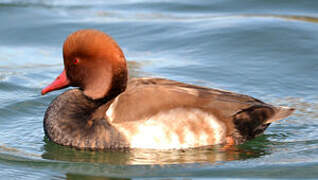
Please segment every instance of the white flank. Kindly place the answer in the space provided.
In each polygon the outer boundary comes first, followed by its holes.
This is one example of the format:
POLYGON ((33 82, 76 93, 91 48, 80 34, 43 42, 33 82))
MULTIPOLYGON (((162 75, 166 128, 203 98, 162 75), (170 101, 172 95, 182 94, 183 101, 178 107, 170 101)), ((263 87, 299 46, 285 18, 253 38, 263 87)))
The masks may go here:
POLYGON ((114 109, 115 109, 118 102, 119 97, 116 97, 113 102, 112 102, 110 106, 107 110, 106 112, 106 116, 107 116, 110 123, 113 121, 114 117, 114 109))
MULTIPOLYGON (((225 143, 225 125, 210 114, 201 110, 193 108, 177 108, 165 112, 161 112, 149 118, 143 120, 123 123, 113 123, 114 127, 121 133, 122 133, 130 145, 131 148, 139 148, 162 149, 179 149, 195 147, 225 143)), ((112 111, 110 113, 113 117, 112 111)))

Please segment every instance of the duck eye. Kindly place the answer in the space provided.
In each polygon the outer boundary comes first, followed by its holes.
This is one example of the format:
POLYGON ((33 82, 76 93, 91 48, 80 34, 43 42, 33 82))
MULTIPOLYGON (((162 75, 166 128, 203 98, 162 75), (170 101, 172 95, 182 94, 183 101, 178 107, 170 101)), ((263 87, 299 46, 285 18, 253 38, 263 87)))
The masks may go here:
POLYGON ((79 59, 75 58, 74 60, 73 58, 73 64, 75 64, 79 63, 79 59))

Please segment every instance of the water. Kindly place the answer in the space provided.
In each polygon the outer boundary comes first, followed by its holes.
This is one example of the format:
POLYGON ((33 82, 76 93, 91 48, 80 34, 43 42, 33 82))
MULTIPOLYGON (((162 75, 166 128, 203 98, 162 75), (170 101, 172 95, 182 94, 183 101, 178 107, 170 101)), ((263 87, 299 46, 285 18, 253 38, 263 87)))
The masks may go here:
POLYGON ((318 50, 318 1, 278 0, 229 0, 203 1, 127 0, 109 2, 105 1, 13 0, 0 0, 0 179, 105 179, 113 177, 122 178, 242 178, 318 178, 318 172, 318 94, 318 50), (263 136, 242 145, 227 149, 217 146, 179 151, 159 151, 147 150, 94 152, 77 150, 56 145, 45 138, 42 125, 44 112, 52 99, 63 91, 54 92, 40 97, 40 90, 55 78, 63 69, 61 49, 64 40, 70 32, 84 28, 94 28, 106 32, 114 38, 122 48, 128 60, 130 75, 134 77, 147 76, 158 76, 194 84, 225 89, 250 95, 276 105, 288 105, 297 109, 293 116, 271 125, 263 136))

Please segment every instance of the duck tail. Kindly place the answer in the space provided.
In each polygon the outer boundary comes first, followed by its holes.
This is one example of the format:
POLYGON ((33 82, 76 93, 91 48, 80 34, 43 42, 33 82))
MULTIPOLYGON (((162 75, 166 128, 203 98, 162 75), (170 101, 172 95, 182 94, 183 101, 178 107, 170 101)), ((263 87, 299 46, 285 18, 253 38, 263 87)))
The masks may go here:
POLYGON ((247 109, 245 109, 239 112, 233 116, 233 121, 236 128, 240 134, 243 139, 248 140, 253 138, 263 133, 272 122, 285 118, 292 114, 292 112, 295 110, 292 108, 280 106, 276 107, 270 106, 259 106, 255 105, 247 109))
POLYGON ((277 121, 285 118, 289 116, 293 113, 295 109, 293 108, 288 107, 284 106, 279 106, 275 108, 276 110, 275 114, 270 118, 265 121, 264 124, 269 124, 275 121, 277 121))

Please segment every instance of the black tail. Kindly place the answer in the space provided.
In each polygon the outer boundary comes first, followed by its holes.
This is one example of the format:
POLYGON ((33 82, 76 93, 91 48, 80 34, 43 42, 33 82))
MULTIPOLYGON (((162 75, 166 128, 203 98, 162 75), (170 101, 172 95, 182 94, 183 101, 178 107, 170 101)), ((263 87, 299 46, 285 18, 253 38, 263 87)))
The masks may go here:
POLYGON ((237 130, 238 130, 243 139, 242 141, 251 139, 263 133, 272 122, 288 117, 294 110, 295 109, 284 107, 277 107, 265 106, 257 105, 251 107, 247 109, 245 109, 239 112, 233 116, 233 121, 237 130))

